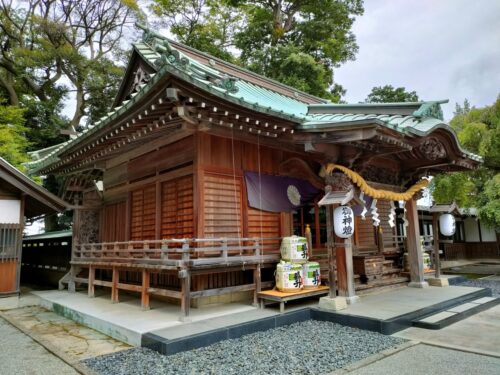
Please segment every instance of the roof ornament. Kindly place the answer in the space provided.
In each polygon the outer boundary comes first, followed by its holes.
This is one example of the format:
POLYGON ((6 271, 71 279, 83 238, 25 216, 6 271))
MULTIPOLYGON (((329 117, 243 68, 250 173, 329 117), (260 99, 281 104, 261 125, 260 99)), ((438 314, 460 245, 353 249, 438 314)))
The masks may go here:
POLYGON ((444 120, 443 113, 439 102, 433 101, 429 102, 424 102, 417 110, 413 112, 413 116, 423 119, 428 118, 435 118, 440 120, 444 120))
POLYGON ((215 82, 216 86, 224 89, 228 92, 235 93, 239 90, 236 84, 237 80, 235 77, 231 77, 227 75, 222 76, 224 77, 215 80, 215 82))
POLYGON ((178 50, 173 49, 170 45, 168 41, 165 40, 155 45, 155 50, 161 54, 161 57, 155 61, 155 65, 159 68, 166 64, 174 65, 179 68, 184 69, 189 65, 189 59, 181 54, 178 50))

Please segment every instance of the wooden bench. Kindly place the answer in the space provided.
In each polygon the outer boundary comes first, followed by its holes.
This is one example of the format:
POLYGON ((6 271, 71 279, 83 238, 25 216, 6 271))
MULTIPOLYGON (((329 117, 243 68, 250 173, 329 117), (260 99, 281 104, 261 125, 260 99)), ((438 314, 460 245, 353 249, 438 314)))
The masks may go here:
POLYGON ((316 289, 304 289, 298 292, 282 292, 275 289, 258 292, 257 295, 260 301, 260 307, 264 309, 265 300, 276 302, 280 302, 280 313, 284 313, 284 305, 287 301, 300 299, 315 296, 324 295, 328 294, 329 290, 329 286, 321 286, 316 289))

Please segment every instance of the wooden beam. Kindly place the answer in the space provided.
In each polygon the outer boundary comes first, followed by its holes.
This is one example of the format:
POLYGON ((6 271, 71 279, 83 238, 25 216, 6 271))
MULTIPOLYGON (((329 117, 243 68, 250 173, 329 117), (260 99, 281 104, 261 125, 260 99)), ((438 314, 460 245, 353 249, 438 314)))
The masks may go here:
POLYGON ((188 271, 186 277, 182 278, 181 281, 181 291, 182 295, 181 300, 181 319, 185 319, 189 317, 190 311, 190 303, 191 297, 190 292, 191 294, 190 288, 191 290, 191 277, 189 273, 188 271))
POLYGON ((150 276, 149 271, 143 269, 142 274, 142 282, 141 287, 142 285, 141 294, 141 305, 142 309, 146 310, 150 308, 149 298, 149 294, 150 276))
POLYGON ((406 203, 408 226, 407 229, 407 242, 408 254, 410 269, 410 281, 409 286, 421 288, 429 285, 424 280, 422 250, 420 244, 420 237, 417 206, 415 201, 417 200, 411 199, 406 203))
POLYGON ((433 246, 435 269, 435 277, 438 278, 440 277, 440 267, 439 246, 439 238, 438 217, 438 213, 434 211, 433 216, 432 226, 433 230, 433 246))
POLYGON ((334 252, 335 250, 333 245, 334 241, 333 230, 333 206, 328 204, 327 209, 326 219, 327 231, 327 249, 328 253, 329 275, 329 298, 336 298, 336 290, 335 267, 335 259, 334 252))
POLYGON ((115 267, 113 267, 112 272, 112 288, 111 299, 113 303, 118 303, 119 301, 119 291, 118 287, 119 279, 119 270, 115 267))
POLYGON ((95 277, 95 267, 91 266, 90 265, 88 272, 88 297, 95 297, 95 289, 94 285, 95 277))

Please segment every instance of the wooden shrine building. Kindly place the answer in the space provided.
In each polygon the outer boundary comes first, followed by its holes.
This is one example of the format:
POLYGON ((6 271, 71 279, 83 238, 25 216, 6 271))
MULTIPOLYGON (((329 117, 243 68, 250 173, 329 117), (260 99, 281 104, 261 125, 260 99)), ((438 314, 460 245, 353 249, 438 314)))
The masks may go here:
POLYGON ((63 211, 69 206, 59 198, 37 184, 5 160, 0 157, 0 296, 9 295, 19 293, 22 249, 22 239, 25 220, 63 211))
MULTIPOLYGON (((338 105, 296 90, 168 39, 145 28, 142 41, 134 44, 131 58, 112 111, 74 138, 44 153, 29 165, 32 173, 63 176, 65 181, 60 196, 75 206, 72 269, 63 281, 72 289, 76 283, 87 284, 91 297, 95 286, 111 287, 113 301, 119 301, 119 290, 140 292, 144 308, 148 307, 151 294, 181 301, 182 312, 187 315, 192 301, 231 293, 233 300, 272 286, 281 237, 294 234, 303 235, 310 226, 314 257, 327 267, 327 208, 318 205, 328 181, 337 190, 345 188, 346 176, 340 170, 324 178, 318 173, 330 163, 346 167, 362 176, 372 187, 401 192, 430 174, 476 168, 481 159, 461 149, 454 132, 443 121, 439 102, 338 105), (271 209, 287 199, 292 210, 271 209)), ((401 278, 396 261, 400 248, 395 229, 388 222, 392 204, 386 200, 379 200, 363 221, 358 212, 352 253, 357 257, 377 257, 382 275, 394 276, 390 282, 407 282, 408 278, 401 278), (371 214, 379 215, 380 227, 373 226, 371 214)), ((407 244, 412 250, 412 282, 423 282, 421 262, 419 267, 417 240, 419 236, 415 202, 412 198, 406 204, 409 226, 407 244)), ((341 272, 338 264, 339 293, 343 292, 341 279, 352 276, 341 272)), ((359 290, 375 280, 356 279, 359 290)), ((354 182, 348 188, 360 193, 354 182)))

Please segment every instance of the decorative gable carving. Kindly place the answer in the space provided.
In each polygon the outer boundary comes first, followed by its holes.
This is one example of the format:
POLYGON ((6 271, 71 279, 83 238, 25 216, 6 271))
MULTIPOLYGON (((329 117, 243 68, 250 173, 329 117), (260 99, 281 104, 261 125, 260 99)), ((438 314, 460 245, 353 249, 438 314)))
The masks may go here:
POLYGON ((441 142, 435 138, 427 138, 419 145, 419 150, 427 159, 432 161, 445 158, 447 154, 446 150, 442 142, 441 142))

